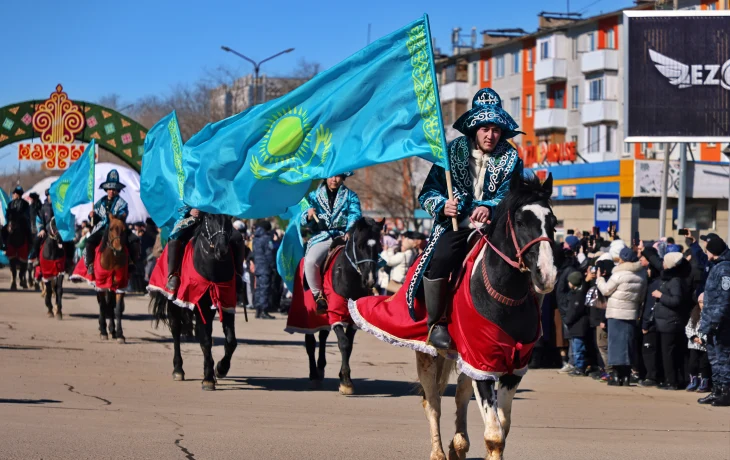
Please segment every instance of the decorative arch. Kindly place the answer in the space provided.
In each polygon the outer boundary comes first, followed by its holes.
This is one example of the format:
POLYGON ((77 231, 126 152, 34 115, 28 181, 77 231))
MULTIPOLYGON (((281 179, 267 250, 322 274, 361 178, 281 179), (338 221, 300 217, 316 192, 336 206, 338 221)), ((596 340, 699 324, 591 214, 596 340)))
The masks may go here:
POLYGON ((101 146, 122 160, 135 170, 140 172, 147 129, 134 120, 110 108, 87 102, 68 100, 60 83, 49 100, 31 100, 8 105, 0 108, 0 148, 9 144, 41 137, 44 133, 35 130, 33 120, 37 110, 46 110, 52 106, 47 103, 53 100, 59 112, 63 109, 62 105, 69 107, 75 105, 79 108, 78 112, 81 116, 68 117, 68 123, 72 125, 81 122, 83 126, 71 126, 70 131, 74 139, 89 144, 93 138, 101 146))

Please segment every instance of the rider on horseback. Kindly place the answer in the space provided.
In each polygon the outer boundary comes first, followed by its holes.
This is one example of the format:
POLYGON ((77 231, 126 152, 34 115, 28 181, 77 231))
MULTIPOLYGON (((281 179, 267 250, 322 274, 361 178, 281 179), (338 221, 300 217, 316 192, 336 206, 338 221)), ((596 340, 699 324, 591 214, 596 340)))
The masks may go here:
POLYGON ((325 261, 329 251, 332 240, 338 237, 346 236, 346 233, 361 216, 360 200, 356 194, 344 185, 345 179, 353 174, 351 172, 327 178, 315 191, 311 192, 307 198, 311 206, 306 213, 302 213, 301 226, 310 226, 313 235, 308 244, 304 266, 306 279, 317 305, 317 313, 324 314, 327 310, 327 302, 322 292, 321 266, 325 261))
POLYGON ((450 288, 449 281, 451 275, 458 271, 468 253, 468 238, 476 226, 482 226, 490 220, 493 210, 509 191, 510 178, 514 174, 522 174, 523 164, 515 148, 507 141, 521 133, 516 122, 502 107, 501 97, 491 88, 483 88, 474 95, 472 108, 460 117, 453 126, 464 135, 450 142, 448 146, 449 160, 453 174, 454 200, 449 200, 445 171, 440 165, 433 166, 423 186, 419 199, 422 207, 433 217, 435 222, 428 245, 409 289, 411 293, 417 288, 421 276, 423 280, 426 308, 428 313, 429 343, 438 349, 449 349, 451 340, 447 327, 446 311, 449 301, 450 288), (457 219, 459 229, 453 230, 452 217, 457 219))
POLYGON ((32 253, 38 257, 40 253, 40 249, 46 236, 46 230, 51 221, 54 216, 54 212, 51 200, 49 189, 45 190, 46 201, 35 214, 35 218, 36 238, 33 245, 32 253))
POLYGON ((180 285, 180 268, 185 247, 194 234, 197 226, 200 221, 200 211, 184 205, 179 211, 181 217, 176 221, 168 241, 168 281, 166 287, 169 291, 175 293, 180 285))
POLYGON ((125 221, 128 214, 128 207, 127 202, 118 195, 126 186, 120 182, 119 175, 117 171, 113 169, 108 173, 106 181, 100 185, 100 188, 106 191, 107 195, 103 197, 95 204, 92 215, 97 217, 101 220, 94 226, 86 240, 85 255, 85 260, 87 271, 92 276, 96 249, 101 242, 109 222, 109 216, 125 221))
POLYGON ((26 235, 26 241, 30 243, 30 232, 31 228, 30 221, 30 205, 22 197, 24 190, 19 184, 12 192, 12 200, 8 205, 6 211, 6 220, 7 224, 2 228, 2 239, 3 249, 5 250, 7 245, 9 234, 9 227, 12 222, 21 228, 13 230, 26 235))

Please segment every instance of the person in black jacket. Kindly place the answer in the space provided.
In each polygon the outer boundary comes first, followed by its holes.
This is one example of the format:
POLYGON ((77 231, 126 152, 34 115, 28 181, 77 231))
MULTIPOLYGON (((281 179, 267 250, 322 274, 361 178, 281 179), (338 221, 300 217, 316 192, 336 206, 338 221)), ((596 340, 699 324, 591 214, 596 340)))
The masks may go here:
POLYGON ((655 318, 655 299, 652 293, 661 287, 662 281, 661 275, 663 268, 663 262, 655 248, 651 247, 647 247, 641 253, 640 263, 647 269, 647 278, 648 282, 647 293, 645 302, 641 317, 642 339, 642 356, 646 372, 644 378, 639 384, 644 387, 656 387, 661 380, 661 360, 658 346, 659 344, 655 318))
MULTIPOLYGON (((571 291, 568 281, 568 277, 573 273, 578 271, 577 267, 578 263, 575 256, 575 251, 579 246, 579 241, 577 237, 573 236, 568 236, 559 257, 563 261, 559 266, 559 270, 554 292, 557 306, 563 325, 563 336, 567 338, 567 328, 565 324, 565 316, 568 306, 571 291)), ((574 369, 574 363, 570 362, 569 355, 572 357, 572 349, 567 354, 565 350, 561 350, 561 356, 564 362, 564 366, 560 369, 559 373, 571 373, 574 369)))
POLYGON ((257 319, 273 319, 275 318, 266 311, 269 308, 273 286, 272 282, 273 273, 276 269, 276 256, 275 245, 271 233, 271 223, 265 220, 260 220, 256 223, 253 242, 253 248, 255 271, 255 282, 254 303, 257 319))
POLYGON ((586 342, 589 328, 588 311, 585 305, 585 299, 588 288, 588 284, 583 282, 583 277, 580 272, 574 271, 568 277, 568 282, 570 290, 568 297, 566 311, 563 319, 568 329, 568 337, 570 340, 573 353, 574 369, 569 375, 576 376, 585 376, 585 372, 587 367, 586 356, 586 342))
POLYGON ((687 323, 692 305, 691 287, 688 282, 691 272, 691 267, 681 253, 669 253, 664 256, 661 286, 651 293, 655 299, 654 314, 657 331, 660 335, 660 342, 665 378, 665 382, 659 386, 660 389, 675 390, 685 387, 684 357, 686 352, 686 338, 684 332, 684 328, 687 323))
POLYGON ((606 382, 610 379, 610 373, 612 369, 608 365, 608 337, 607 330, 606 309, 607 299, 598 289, 595 282, 598 277, 602 277, 607 280, 610 278, 615 263, 609 259, 595 261, 595 266, 586 273, 585 283, 590 283, 586 293, 585 302, 586 306, 589 310, 589 324, 590 328, 589 333, 593 335, 593 339, 595 346, 595 361, 598 365, 599 371, 592 374, 593 378, 601 381, 606 382))

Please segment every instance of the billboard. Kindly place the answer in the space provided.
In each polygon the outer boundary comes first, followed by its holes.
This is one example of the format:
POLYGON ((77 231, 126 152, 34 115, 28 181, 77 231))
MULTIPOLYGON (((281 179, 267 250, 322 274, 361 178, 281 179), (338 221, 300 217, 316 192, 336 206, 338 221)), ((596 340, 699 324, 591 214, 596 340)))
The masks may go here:
POLYGON ((624 74, 626 142, 730 142, 730 11, 624 11, 624 42, 628 46, 624 55, 624 74))

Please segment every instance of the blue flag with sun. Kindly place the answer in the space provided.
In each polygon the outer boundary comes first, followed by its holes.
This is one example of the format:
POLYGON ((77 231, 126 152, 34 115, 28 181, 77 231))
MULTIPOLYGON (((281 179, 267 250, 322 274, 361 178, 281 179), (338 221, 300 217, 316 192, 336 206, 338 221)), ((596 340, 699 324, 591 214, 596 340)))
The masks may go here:
POLYGON ((185 175, 184 200, 187 205, 209 212, 247 218, 257 218, 281 214, 299 201, 313 181, 361 168, 414 156, 418 156, 448 169, 447 158, 428 19, 424 17, 380 39, 286 95, 204 128, 183 146, 183 164, 185 175))
POLYGON ((93 138, 91 142, 86 148, 82 156, 69 167, 51 186, 49 191, 57 228, 63 241, 73 241, 75 236, 75 218, 71 211, 74 206, 94 202, 95 159, 96 143, 93 138))
POLYGON ((294 289, 294 278, 300 262, 304 255, 304 246, 300 230, 300 218, 302 213, 307 211, 310 206, 305 197, 299 203, 289 208, 284 214, 279 216, 283 219, 289 219, 289 223, 287 227, 276 257, 277 270, 291 293, 294 289))
POLYGON ((153 126, 146 134, 140 179, 141 198, 149 214, 158 227, 171 230, 179 216, 178 211, 183 205, 183 195, 184 175, 182 167, 182 140, 176 115, 174 111, 153 126))

